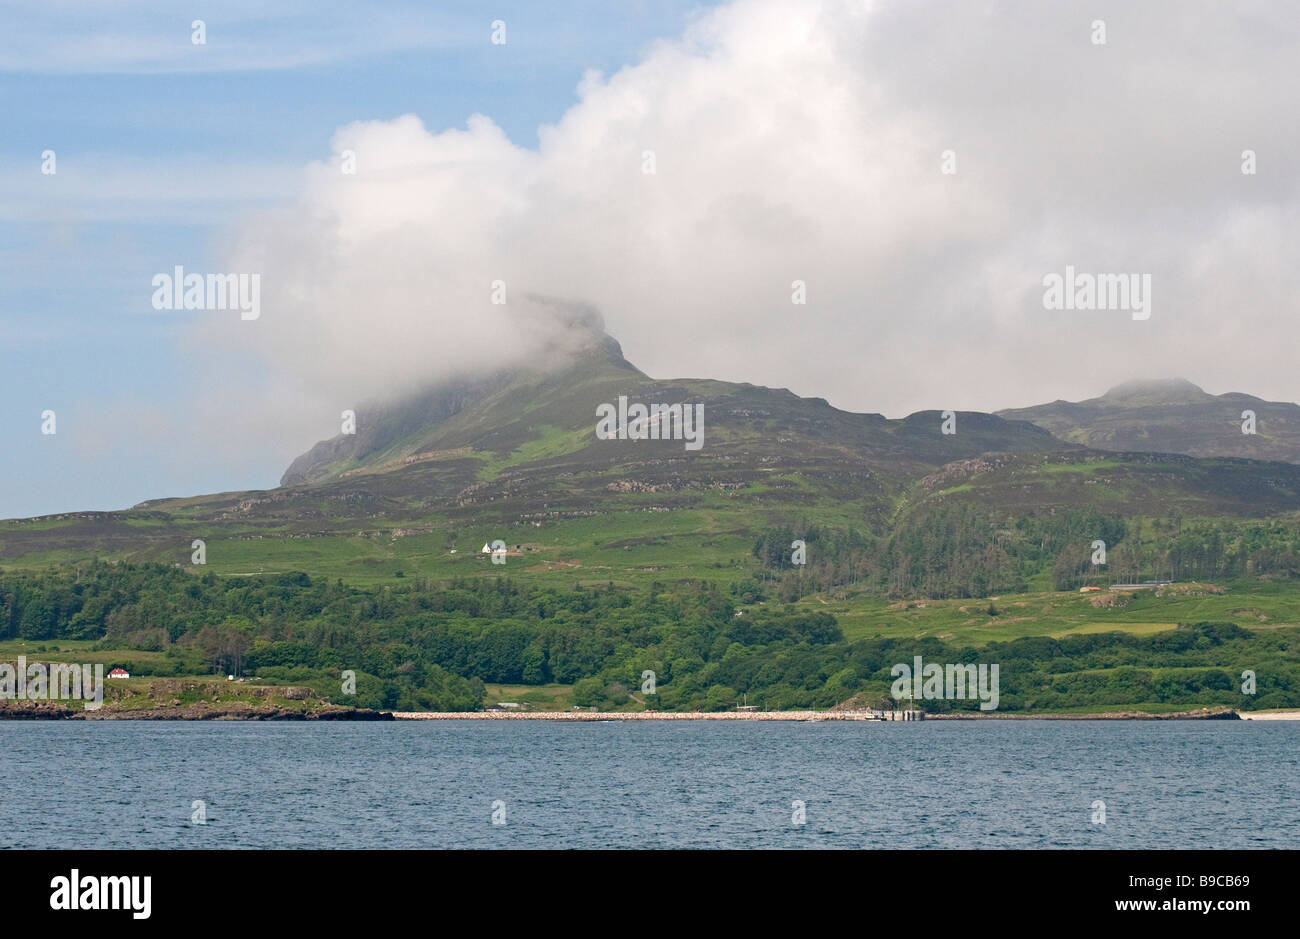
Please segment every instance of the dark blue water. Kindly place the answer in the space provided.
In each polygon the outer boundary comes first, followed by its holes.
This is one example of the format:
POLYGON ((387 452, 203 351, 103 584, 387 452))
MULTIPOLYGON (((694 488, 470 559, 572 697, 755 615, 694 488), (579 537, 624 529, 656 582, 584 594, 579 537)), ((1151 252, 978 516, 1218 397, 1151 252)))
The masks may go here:
POLYGON ((350 724, 105 722, 0 722, 5 777, 0 790, 0 846, 28 848, 139 848, 752 847, 937 848, 945 847, 1300 848, 1300 724, 1255 722, 666 723, 414 722, 350 724), (205 802, 206 825, 192 823, 193 801, 205 802), (1106 803, 1106 824, 1093 823, 1094 799, 1106 803), (805 824, 793 824, 794 800, 805 802, 805 824), (493 824, 493 802, 504 808, 504 824, 493 824))

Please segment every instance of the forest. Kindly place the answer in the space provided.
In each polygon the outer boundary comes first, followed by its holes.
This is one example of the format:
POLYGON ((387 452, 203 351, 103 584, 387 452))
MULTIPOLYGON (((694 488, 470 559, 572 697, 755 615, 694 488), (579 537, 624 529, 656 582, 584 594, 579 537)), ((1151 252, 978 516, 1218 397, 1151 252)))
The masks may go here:
MULTIPOLYGON (((499 577, 362 587, 300 573, 231 578, 161 565, 92 562, 67 571, 0 572, 0 638, 52 643, 61 639, 90 640, 97 649, 114 649, 134 676, 232 673, 315 686, 340 703, 399 710, 472 710, 483 706, 486 683, 572 685, 575 704, 606 709, 721 710, 743 701, 766 709, 825 708, 855 697, 889 707, 890 667, 919 655, 936 662, 1001 664, 1001 711, 1158 705, 1184 707, 1225 704, 1241 708, 1300 707, 1300 662, 1296 627, 1253 632, 1231 623, 1198 623, 1147 636, 1116 632, 959 646, 936 639, 867 638, 847 641, 834 615, 772 603, 754 609, 739 594, 764 587, 761 578, 725 588, 705 581, 656 584, 645 590, 608 586, 545 587, 499 577), (347 668, 357 673, 356 695, 340 698, 338 676, 347 668), (1242 674, 1257 674, 1257 692, 1242 694, 1242 674), (656 674, 653 694, 640 692, 646 670, 656 674)), ((975 708, 976 701, 924 701, 926 709, 975 708)), ((941 530, 922 528, 911 543, 922 547, 941 530)), ((1201 555, 1196 563, 1229 563, 1224 556, 1201 555)), ((1043 532, 1029 529, 1022 540, 1042 542, 1043 532)), ((1007 551, 1012 571, 1022 559, 1007 551)))
POLYGON ((1132 520, 1084 509, 1051 515, 999 518, 968 505, 934 508, 907 517, 885 537, 874 538, 851 529, 839 531, 808 523, 792 524, 766 532, 754 543, 753 554, 763 569, 748 595, 761 600, 769 595, 790 602, 812 592, 851 587, 887 598, 974 598, 1033 589, 1073 590, 1082 587, 1161 580, 1216 580, 1246 578, 1294 579, 1300 575, 1300 526, 1284 521, 1186 520, 1181 518, 1132 520), (806 542, 805 564, 793 564, 791 546, 796 539, 806 542), (1105 545, 1105 563, 1093 563, 1098 540, 1105 545))

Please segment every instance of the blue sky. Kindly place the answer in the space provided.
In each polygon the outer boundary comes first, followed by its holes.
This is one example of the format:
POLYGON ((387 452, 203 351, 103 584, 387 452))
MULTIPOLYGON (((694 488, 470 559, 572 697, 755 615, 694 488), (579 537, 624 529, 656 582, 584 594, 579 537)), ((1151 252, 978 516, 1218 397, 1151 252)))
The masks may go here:
MULTIPOLYGON (((0 102, 7 130, 0 138, 0 409, 0 518, 126 506, 147 497, 273 486, 284 467, 254 454, 195 461, 181 467, 161 463, 155 450, 115 446, 106 437, 147 433, 151 414, 195 380, 194 362, 177 351, 176 338, 196 313, 156 314, 149 306, 148 278, 181 262, 198 271, 211 264, 213 244, 246 213, 286 199, 300 166, 325 157, 334 130, 351 122, 417 114, 431 130, 462 126, 472 113, 488 113, 516 144, 535 147, 538 125, 554 121, 573 103, 575 87, 587 68, 612 72, 633 61, 649 40, 679 33, 692 11, 708 4, 649 0, 640 3, 240 4, 165 4, 5 4, 0 31, 0 102), (120 426, 79 427, 89 402, 118 401, 120 426), (40 414, 50 408, 57 414, 57 434, 40 434, 40 414), (207 44, 192 45, 190 20, 205 20, 207 44), (505 20, 507 44, 490 44, 491 22, 505 20), (55 150, 57 174, 41 175, 41 153, 55 150)), ((229 379, 236 382, 247 363, 231 361, 229 379)))

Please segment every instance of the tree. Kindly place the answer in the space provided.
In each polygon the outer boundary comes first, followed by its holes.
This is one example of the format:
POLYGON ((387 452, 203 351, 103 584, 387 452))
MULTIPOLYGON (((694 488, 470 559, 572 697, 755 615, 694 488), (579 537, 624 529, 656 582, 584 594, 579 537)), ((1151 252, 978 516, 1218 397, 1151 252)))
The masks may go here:
POLYGON ((218 625, 202 627, 194 640, 201 650, 208 665, 218 672, 223 671, 237 675, 241 673, 243 658, 252 644, 252 638, 231 618, 218 625))
POLYGON ((536 639, 521 652, 522 676, 523 684, 535 685, 546 684, 550 679, 550 674, 546 659, 546 653, 536 639))
POLYGON ((737 698, 737 693, 734 689, 727 686, 714 684, 708 690, 705 697, 705 706, 707 711, 721 711, 735 706, 737 698))
POLYGON ((30 601, 25 605, 20 619, 18 633, 21 638, 28 639, 47 639, 55 637, 56 625, 54 612, 42 597, 30 601))
POLYGON ((589 677, 578 680, 573 686, 572 696, 575 704, 581 707, 588 707, 595 704, 604 691, 604 684, 599 678, 589 677))

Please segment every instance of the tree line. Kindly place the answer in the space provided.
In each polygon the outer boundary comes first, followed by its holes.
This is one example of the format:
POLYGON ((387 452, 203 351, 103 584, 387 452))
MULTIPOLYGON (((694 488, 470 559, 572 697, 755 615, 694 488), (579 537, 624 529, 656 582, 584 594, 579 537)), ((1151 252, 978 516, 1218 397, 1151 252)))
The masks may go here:
MULTIPOLYGON (((876 702, 890 691, 890 667, 919 655, 937 662, 1001 664, 1001 710, 1142 705, 1300 707, 1300 630, 1289 627, 1255 634, 1231 624, 1201 624, 1147 637, 1121 633, 1018 640, 979 648, 927 639, 846 639, 834 615, 773 604, 755 610, 713 583, 693 581, 642 588, 536 586, 501 577, 432 582, 415 578, 397 585, 359 586, 300 573, 227 578, 165 566, 95 563, 57 572, 0 572, 0 638, 92 640, 100 649, 118 649, 134 675, 169 675, 237 671, 271 680, 308 683, 339 703, 405 710, 473 710, 483 705, 486 683, 538 685, 554 682, 572 685, 576 703, 610 709, 719 710, 744 702, 767 709, 824 708, 857 696, 876 702), (345 669, 356 673, 356 695, 341 696, 338 678, 345 669), (1247 697, 1239 690, 1243 670, 1257 673, 1258 692, 1247 697)), ((977 701, 924 701, 933 710, 977 708, 977 701)))
POLYGON ((1144 520, 1107 515, 1094 509, 1063 511, 1055 514, 1003 517, 969 505, 931 507, 906 516, 888 534, 874 537, 854 530, 835 531, 807 522, 785 524, 759 536, 752 551, 760 566, 759 575, 738 585, 736 596, 748 603, 770 598, 791 602, 808 593, 849 587, 891 599, 923 597, 932 599, 975 598, 1028 590, 1032 581, 1048 579, 1056 590, 1153 580, 1198 580, 1300 577, 1300 526, 1292 521, 1184 520, 1180 518, 1144 520), (796 564, 791 545, 798 540, 806 545, 803 564, 796 564))

